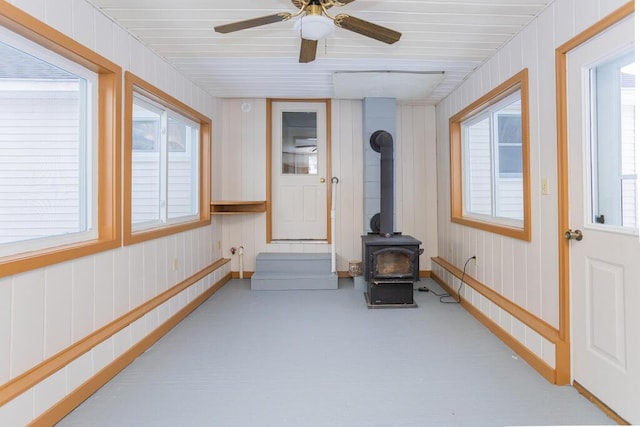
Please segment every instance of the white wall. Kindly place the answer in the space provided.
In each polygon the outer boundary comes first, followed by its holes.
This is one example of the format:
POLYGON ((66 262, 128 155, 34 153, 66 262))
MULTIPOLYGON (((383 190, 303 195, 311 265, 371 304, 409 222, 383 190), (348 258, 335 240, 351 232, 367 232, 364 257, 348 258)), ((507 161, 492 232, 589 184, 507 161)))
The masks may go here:
MULTIPOLYGON (((430 257, 437 255, 435 106, 398 103, 398 120, 395 157, 396 188, 396 228, 406 234, 412 235, 423 242, 425 253, 421 258, 421 270, 430 270, 430 257)), ((266 99, 222 99, 218 107, 221 113, 216 122, 217 134, 222 146, 215 149, 214 163, 221 176, 213 190, 214 200, 266 200, 266 99), (251 105, 250 111, 246 111, 246 105, 251 105), (245 103, 245 112, 240 108, 245 103)), ((361 236, 363 232, 363 150, 364 146, 362 100, 332 100, 332 175, 338 177, 336 212, 336 249, 339 271, 347 271, 349 261, 361 260, 361 236)), ((225 216, 221 219, 223 226, 222 248, 224 256, 231 256, 230 248, 244 246, 244 270, 255 271, 255 255, 261 252, 328 252, 331 248, 325 244, 292 244, 266 243, 266 213, 246 215, 225 216)), ((238 255, 232 257, 232 271, 239 271, 238 255)))
MULTIPOLYGON (((437 106, 438 154, 438 254, 460 268, 470 256, 477 255, 478 265, 470 268, 470 274, 502 295, 554 326, 558 328, 559 298, 556 141, 555 48, 626 3, 624 0, 557 0, 478 70, 459 88, 437 106), (529 68, 532 216, 532 242, 526 242, 451 223, 449 161, 449 118, 525 67, 529 68), (542 195, 540 181, 548 177, 551 190, 550 195, 542 195)), ((485 298, 465 286, 465 296, 480 310, 551 366, 555 366, 554 346, 485 298)), ((443 278, 448 276, 445 272, 439 271, 443 278)))
MULTIPOLYGON (((197 272, 221 257, 220 250, 211 243, 220 239, 220 224, 215 220, 211 226, 11 276, 0 278, 0 387, 41 362, 197 272), (178 259, 178 270, 173 269, 173 259, 178 259)), ((214 100, 128 34, 83 0, 17 0, 12 3, 121 66, 125 72, 129 70, 193 108, 212 118, 215 110, 214 100)), ((160 306, 53 375, 0 408, 0 425, 24 425, 115 359, 207 289, 229 271, 227 264, 160 306)))

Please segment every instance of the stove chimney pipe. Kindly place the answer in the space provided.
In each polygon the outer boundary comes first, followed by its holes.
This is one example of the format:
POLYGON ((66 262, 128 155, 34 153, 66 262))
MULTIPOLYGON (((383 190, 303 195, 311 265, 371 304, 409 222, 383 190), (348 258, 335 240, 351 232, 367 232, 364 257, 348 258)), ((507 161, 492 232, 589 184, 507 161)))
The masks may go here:
MULTIPOLYGON (((380 182, 381 188, 379 222, 379 234, 387 238, 394 235, 393 225, 394 209, 394 168, 393 145, 393 137, 389 132, 382 130, 378 130, 371 135, 370 144, 373 150, 381 154, 380 165, 381 163, 380 182)), ((377 231, 372 227, 373 231, 377 231)))

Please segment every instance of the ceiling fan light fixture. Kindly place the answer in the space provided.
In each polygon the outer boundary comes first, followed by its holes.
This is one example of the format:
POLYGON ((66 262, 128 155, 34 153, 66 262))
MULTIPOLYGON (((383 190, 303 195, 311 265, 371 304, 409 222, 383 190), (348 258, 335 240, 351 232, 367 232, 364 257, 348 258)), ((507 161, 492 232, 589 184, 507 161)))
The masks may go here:
POLYGON ((322 15, 306 15, 295 21, 294 29, 303 39, 310 40, 321 40, 329 36, 335 31, 336 27, 332 19, 322 15))

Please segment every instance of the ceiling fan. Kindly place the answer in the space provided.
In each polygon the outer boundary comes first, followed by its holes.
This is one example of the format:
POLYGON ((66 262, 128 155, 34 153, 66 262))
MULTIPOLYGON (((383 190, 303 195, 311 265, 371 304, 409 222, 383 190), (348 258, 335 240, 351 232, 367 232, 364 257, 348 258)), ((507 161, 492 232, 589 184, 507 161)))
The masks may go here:
POLYGON ((388 44, 393 44, 400 39, 402 33, 346 14, 331 15, 327 10, 334 6, 340 7, 351 3, 356 0, 290 0, 298 10, 294 13, 284 12, 218 26, 214 28, 217 33, 228 33, 278 22, 286 21, 297 17, 301 17, 296 23, 296 31, 300 32, 302 40, 299 58, 299 62, 304 63, 312 62, 316 59, 317 45, 319 40, 329 35, 337 27, 345 29, 388 44))

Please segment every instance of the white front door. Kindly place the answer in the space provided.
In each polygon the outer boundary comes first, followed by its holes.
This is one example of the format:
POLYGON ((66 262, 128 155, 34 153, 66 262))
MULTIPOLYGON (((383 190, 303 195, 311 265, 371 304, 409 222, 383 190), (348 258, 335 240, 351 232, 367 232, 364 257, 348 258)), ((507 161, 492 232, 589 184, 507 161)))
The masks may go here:
POLYGON ((632 423, 640 423, 640 241, 638 235, 636 144, 634 119, 635 101, 635 74, 633 48, 634 27, 632 15, 567 53, 567 113, 570 226, 574 233, 570 236, 570 271, 572 378, 578 383, 623 418, 632 423), (581 232, 582 240, 577 238, 581 232))
POLYGON ((327 104, 323 102, 273 102, 272 107, 272 163, 271 167, 272 189, 272 240, 328 240, 327 219, 327 134, 327 104))

